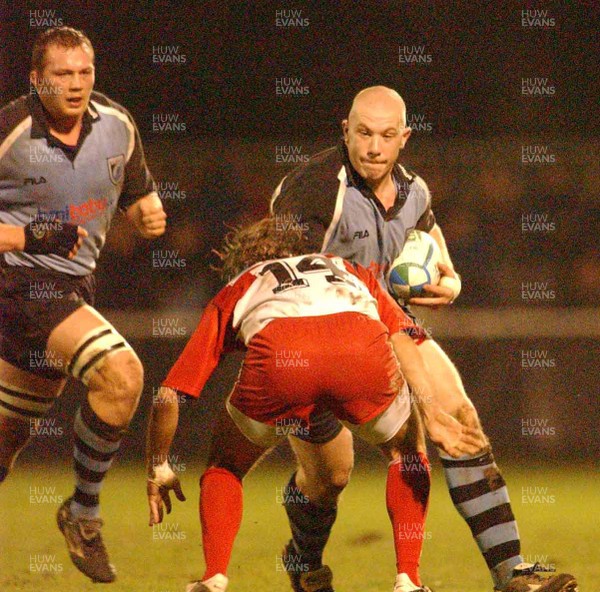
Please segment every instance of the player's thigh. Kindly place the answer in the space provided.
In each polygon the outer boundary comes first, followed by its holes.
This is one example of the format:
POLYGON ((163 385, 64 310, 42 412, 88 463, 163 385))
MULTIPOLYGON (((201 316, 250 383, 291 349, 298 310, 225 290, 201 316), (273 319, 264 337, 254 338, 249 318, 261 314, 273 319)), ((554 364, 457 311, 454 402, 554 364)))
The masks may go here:
POLYGON ((266 449, 253 443, 244 436, 226 410, 222 405, 218 411, 217 421, 212 437, 209 450, 208 465, 227 469, 242 480, 250 470, 267 454, 270 449, 266 449))
POLYGON ((475 410, 465 391, 460 374, 450 359, 440 346, 433 339, 426 339, 418 348, 427 370, 437 401, 444 411, 456 417, 464 413, 466 409, 475 410))
POLYGON ((107 382, 116 385, 119 390, 136 391, 141 389, 142 369, 141 364, 135 353, 124 337, 99 313, 88 304, 78 308, 56 326, 49 335, 47 348, 56 364, 62 367, 63 372, 74 377, 90 387, 100 387, 107 382), (135 383, 135 387, 129 388, 130 383, 135 383))
POLYGON ((333 439, 325 443, 313 443, 293 436, 289 436, 290 443, 299 463, 308 479, 320 481, 324 484, 333 486, 342 489, 347 483, 354 463, 353 438, 352 433, 345 426, 333 439))
POLYGON ((413 404, 408 418, 393 437, 389 440, 379 445, 380 451, 390 460, 394 460, 402 456, 418 453, 427 454, 424 425, 420 414, 415 404, 413 404))
POLYGON ((13 450, 20 447, 30 436, 35 433, 40 420, 45 416, 64 387, 66 381, 62 379, 49 379, 23 370, 12 365, 4 360, 0 359, 0 453, 10 454, 13 450))

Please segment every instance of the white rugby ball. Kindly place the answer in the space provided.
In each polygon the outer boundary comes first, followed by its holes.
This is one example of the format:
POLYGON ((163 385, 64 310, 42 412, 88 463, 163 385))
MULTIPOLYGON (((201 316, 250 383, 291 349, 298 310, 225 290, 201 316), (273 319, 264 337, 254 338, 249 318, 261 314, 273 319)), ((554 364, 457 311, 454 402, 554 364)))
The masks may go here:
POLYGON ((428 233, 417 230, 413 230, 408 233, 402 252, 391 265, 387 280, 391 292, 397 299, 406 300, 413 297, 423 295, 423 286, 427 284, 438 285, 440 278, 440 273, 437 265, 441 260, 441 252, 437 243, 428 233))

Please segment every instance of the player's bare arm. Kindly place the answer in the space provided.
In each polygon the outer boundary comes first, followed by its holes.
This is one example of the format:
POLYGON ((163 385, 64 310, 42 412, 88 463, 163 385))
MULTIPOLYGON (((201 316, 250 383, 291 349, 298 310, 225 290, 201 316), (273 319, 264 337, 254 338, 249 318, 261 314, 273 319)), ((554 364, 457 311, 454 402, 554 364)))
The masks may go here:
POLYGON ((15 251, 23 251, 25 244, 25 237, 24 228, 5 224, 0 224, 0 253, 15 251))
POLYGON ((455 299, 459 296, 461 289, 461 280, 459 275, 455 271, 446 243, 442 230, 438 224, 435 224, 429 232, 440 248, 443 262, 438 264, 441 274, 441 278, 438 285, 428 285, 424 288, 432 296, 424 297, 415 297, 410 299, 408 303, 432 308, 453 303, 455 299))
POLYGON ((161 236, 166 231, 166 222, 167 216, 163 208, 162 203, 156 192, 151 192, 138 200, 129 207, 126 212, 127 217, 134 225, 139 234, 144 238, 151 239, 161 236))
POLYGON ((403 374, 410 387, 416 403, 422 415, 427 432, 431 440, 446 453, 454 457, 458 457, 465 454, 473 454, 479 451, 482 445, 481 432, 476 429, 464 426, 449 414, 445 413, 439 405, 431 387, 422 359, 412 338, 404 333, 395 333, 390 339, 399 362, 403 374))
POLYGON ((150 515, 149 526, 162 522, 163 516, 163 503, 169 514, 172 507, 169 493, 172 489, 179 501, 186 501, 178 478, 169 465, 168 458, 169 451, 177 428, 179 415, 177 391, 162 386, 154 399, 147 433, 146 454, 146 462, 148 475, 147 486, 147 492, 150 515))

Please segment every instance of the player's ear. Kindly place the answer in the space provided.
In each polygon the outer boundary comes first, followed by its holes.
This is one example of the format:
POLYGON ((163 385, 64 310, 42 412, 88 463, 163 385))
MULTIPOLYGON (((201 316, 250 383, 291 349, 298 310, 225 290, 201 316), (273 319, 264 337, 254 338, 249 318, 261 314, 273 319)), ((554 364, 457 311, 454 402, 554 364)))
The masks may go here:
POLYGON ((348 123, 348 119, 344 119, 341 123, 343 134, 343 136, 346 143, 348 140, 348 129, 349 131, 348 123))
POLYGON ((38 78, 38 74, 36 70, 31 70, 30 72, 29 79, 31 84, 35 86, 37 85, 38 78))
POLYGON ((411 135, 412 131, 413 130, 409 127, 405 127, 402 131, 400 135, 401 135, 401 148, 404 148, 405 145, 411 135))

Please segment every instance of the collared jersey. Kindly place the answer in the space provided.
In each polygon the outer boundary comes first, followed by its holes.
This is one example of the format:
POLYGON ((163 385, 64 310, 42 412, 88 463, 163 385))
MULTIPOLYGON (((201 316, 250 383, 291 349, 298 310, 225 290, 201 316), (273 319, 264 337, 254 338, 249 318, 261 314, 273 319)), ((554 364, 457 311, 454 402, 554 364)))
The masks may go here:
POLYGON ((436 222, 431 207, 431 197, 426 184, 420 177, 409 172, 397 163, 393 170, 393 178, 397 191, 396 202, 387 212, 374 194, 350 163, 345 144, 318 153, 284 178, 275 191, 271 203, 271 211, 282 230, 289 228, 302 228, 308 235, 308 249, 337 255, 366 267, 381 280, 403 248, 408 232, 415 228, 429 232, 436 222))
POLYGON ((196 330, 162 385, 198 397, 208 379, 216 367, 222 354, 233 349, 237 340, 247 346, 254 336, 275 319, 323 316, 347 312, 356 312, 383 323, 391 335, 404 330, 419 342, 426 336, 380 287, 375 277, 368 270, 351 264, 338 257, 316 254, 262 262, 250 268, 229 283, 207 304, 196 330))
POLYGON ((79 225, 85 228, 89 234, 73 261, 54 255, 33 255, 21 252, 5 253, 5 261, 9 265, 33 267, 37 266, 73 275, 86 275, 93 271, 117 206, 123 209, 154 190, 154 182, 147 167, 139 134, 131 115, 121 106, 99 93, 93 91, 88 109, 84 115, 82 129, 77 147, 67 146, 50 134, 46 113, 38 95, 22 96, 0 110, 0 222, 22 227, 35 218, 45 220, 54 219, 79 225))

